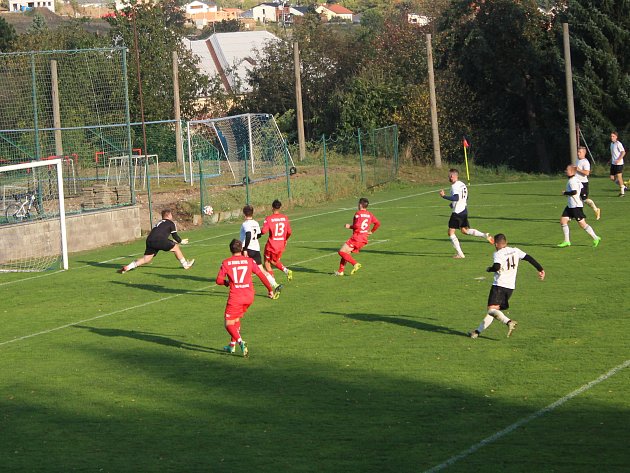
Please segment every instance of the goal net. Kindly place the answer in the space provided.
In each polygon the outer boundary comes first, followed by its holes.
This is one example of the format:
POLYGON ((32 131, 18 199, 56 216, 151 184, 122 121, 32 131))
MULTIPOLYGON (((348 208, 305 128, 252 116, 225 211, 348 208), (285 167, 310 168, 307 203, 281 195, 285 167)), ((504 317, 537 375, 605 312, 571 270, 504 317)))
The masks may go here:
POLYGON ((68 269, 67 246, 63 185, 62 159, 57 159, 46 160, 0 167, 0 238, 3 243, 0 247, 0 272, 36 272, 59 267, 68 269))
POLYGON ((283 176, 294 171, 294 164, 285 141, 279 130, 272 114, 244 114, 229 117, 193 121, 189 122, 189 160, 191 172, 194 167, 193 158, 199 159, 197 143, 212 143, 226 163, 225 170, 222 166, 217 167, 222 175, 226 174, 236 185, 247 181, 252 182, 283 176))

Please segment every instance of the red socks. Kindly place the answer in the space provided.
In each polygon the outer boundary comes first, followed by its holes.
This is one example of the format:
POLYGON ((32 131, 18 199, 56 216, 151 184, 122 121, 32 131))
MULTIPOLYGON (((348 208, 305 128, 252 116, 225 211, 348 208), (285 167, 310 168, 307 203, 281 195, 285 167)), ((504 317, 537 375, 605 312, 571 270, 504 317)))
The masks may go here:
POLYGON ((339 272, 343 272, 346 263, 349 263, 354 266, 356 264, 356 260, 353 259, 350 253, 347 253, 339 251, 338 253, 341 258, 339 270, 339 272))
POLYGON ((230 334, 231 338, 231 342, 235 343, 241 338, 240 335, 240 321, 235 324, 231 325, 226 325, 225 327, 228 333, 230 334))

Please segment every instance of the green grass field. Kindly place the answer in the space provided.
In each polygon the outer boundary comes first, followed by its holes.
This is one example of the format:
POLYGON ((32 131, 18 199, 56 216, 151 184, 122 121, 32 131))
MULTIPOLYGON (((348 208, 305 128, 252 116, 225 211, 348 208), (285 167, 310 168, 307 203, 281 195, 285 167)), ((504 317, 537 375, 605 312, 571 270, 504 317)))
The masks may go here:
POLYGON ((331 277, 338 264, 337 250, 350 234, 342 226, 352 219, 356 199, 288 212, 295 232, 283 259, 295 274, 277 302, 267 299, 262 284, 257 283, 258 295, 241 326, 250 348, 250 358, 221 353, 228 339, 222 323, 227 289, 213 284, 221 260, 230 255, 227 246, 241 224, 225 224, 183 234, 192 241, 183 252, 197 261, 192 270, 183 271, 172 255, 161 254, 149 265, 121 276, 114 271, 144 251, 144 241, 72 256, 69 272, 0 275, 3 300, 0 334, 0 471, 345 472, 420 472, 432 469, 459 472, 627 472, 630 416, 628 335, 630 331, 627 265, 628 201, 617 197, 613 185, 605 179, 592 179, 591 194, 603 211, 600 222, 585 208, 588 221, 604 239, 596 250, 585 232, 571 222, 572 248, 556 249, 562 237, 558 219, 566 203, 563 179, 470 186, 470 224, 481 231, 506 234, 511 244, 531 254, 546 268, 547 279, 539 282, 535 269, 523 261, 508 315, 520 323, 508 340, 505 326, 495 322, 477 341, 465 336, 482 319, 492 278, 484 269, 492 263, 493 247, 481 239, 459 235, 467 259, 457 261, 445 231, 450 210, 433 187, 396 185, 368 197, 383 226, 357 258, 364 266, 355 276, 331 277))

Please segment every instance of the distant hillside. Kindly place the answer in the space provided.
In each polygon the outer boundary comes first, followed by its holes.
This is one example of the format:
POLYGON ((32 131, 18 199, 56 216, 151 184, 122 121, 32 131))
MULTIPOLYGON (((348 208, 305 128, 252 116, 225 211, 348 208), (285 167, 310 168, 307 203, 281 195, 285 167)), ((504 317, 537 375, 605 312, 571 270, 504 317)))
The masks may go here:
POLYGON ((13 26, 18 34, 26 33, 33 23, 33 17, 36 12, 43 16, 46 21, 47 28, 54 29, 65 26, 73 22, 79 21, 85 30, 91 33, 106 34, 110 31, 110 26, 105 20, 97 19, 89 19, 89 21, 81 21, 57 15, 46 8, 36 8, 27 12, 0 12, 0 17, 4 19, 13 26))

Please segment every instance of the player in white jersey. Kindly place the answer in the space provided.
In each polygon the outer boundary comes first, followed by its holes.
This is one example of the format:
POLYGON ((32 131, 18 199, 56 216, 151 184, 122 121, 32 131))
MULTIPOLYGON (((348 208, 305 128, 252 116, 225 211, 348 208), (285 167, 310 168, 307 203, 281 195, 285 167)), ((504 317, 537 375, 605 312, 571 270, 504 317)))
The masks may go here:
POLYGON ((560 248, 571 246, 569 229, 568 224, 571 219, 576 220, 581 228, 583 228, 593 239, 593 247, 597 247, 601 241, 601 237, 597 236, 591 226, 587 224, 583 209, 583 204, 580 195, 583 186, 576 176, 577 167, 573 165, 567 165, 566 172, 568 179, 566 190, 562 193, 568 197, 568 203, 564 210, 560 219, 561 226, 564 236, 564 241, 557 245, 560 248))
POLYGON ((601 210, 596 205, 593 200, 589 198, 589 176, 591 172, 591 166, 589 161, 586 157, 586 147, 582 146, 578 146, 578 156, 576 178, 582 185, 582 189, 580 193, 580 197, 583 202, 593 209, 597 220, 599 220, 601 216, 601 210))
POLYGON ((493 265, 487 268, 487 272, 494 272, 494 279, 488 298, 487 313, 478 328, 468 334, 473 339, 478 338, 479 334, 488 327, 495 319, 507 325, 508 329, 507 335, 509 338, 517 325, 517 321, 509 319, 502 311, 509 308, 509 299, 515 288, 518 268, 520 260, 526 260, 535 267, 541 280, 545 279, 545 272, 543 268, 535 259, 518 248, 508 247, 506 238, 504 234, 496 234, 494 239, 496 251, 493 256, 493 265))
POLYGON ((453 258, 465 258, 458 239, 455 234, 457 229, 460 229, 463 234, 474 236, 486 239, 491 244, 495 243, 491 235, 471 228, 468 219, 467 206, 468 190, 466 185, 462 182, 458 180, 458 169, 449 169, 448 180, 451 184, 450 195, 446 195, 442 188, 439 192, 440 196, 445 199, 451 201, 450 205, 452 210, 448 225, 448 235, 457 253, 453 258))
POLYGON ((618 134, 616 131, 612 131, 610 136, 611 140, 610 150, 611 154, 610 179, 618 184, 620 188, 619 196, 624 196, 627 188, 624 183, 622 174, 624 163, 624 157, 626 152, 622 144, 618 139, 618 134))
POLYGON ((242 253, 244 256, 248 256, 254 260, 270 282, 276 293, 283 287, 276 282, 274 277, 265 270, 262 264, 262 260, 260 248, 259 238, 262 234, 260 226, 257 221, 253 219, 254 210, 251 205, 247 205, 243 208, 243 212, 245 219, 240 230, 240 239, 242 243, 242 253))

